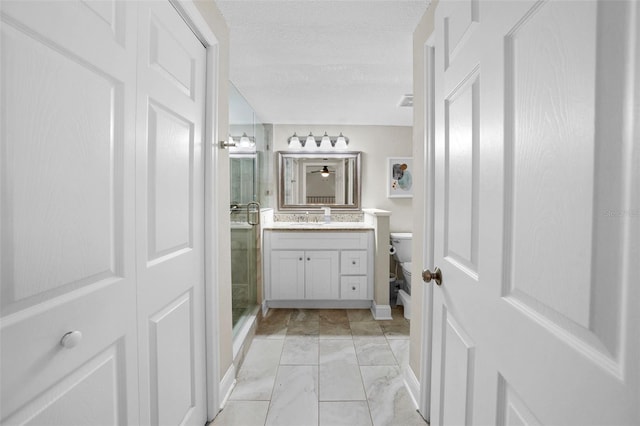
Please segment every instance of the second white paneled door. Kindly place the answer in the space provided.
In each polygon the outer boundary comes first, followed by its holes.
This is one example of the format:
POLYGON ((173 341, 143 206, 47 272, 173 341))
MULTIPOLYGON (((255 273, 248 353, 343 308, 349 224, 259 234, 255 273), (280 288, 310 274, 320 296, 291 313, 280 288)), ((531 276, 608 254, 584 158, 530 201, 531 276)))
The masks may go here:
POLYGON ((180 424, 202 425, 206 419, 204 315, 204 204, 203 130, 205 103, 205 48, 168 2, 140 2, 138 13, 138 78, 136 152, 136 236, 138 291, 138 325, 140 369, 141 420, 143 424, 175 425, 180 424))
POLYGON ((639 425, 640 377, 638 373, 640 354, 640 299, 638 266, 640 225, 637 212, 640 191, 638 175, 638 135, 639 75, 638 30, 640 8, 636 1, 512 1, 442 0, 436 8, 435 113, 435 203, 434 260, 443 272, 443 285, 434 287, 431 425, 639 425))

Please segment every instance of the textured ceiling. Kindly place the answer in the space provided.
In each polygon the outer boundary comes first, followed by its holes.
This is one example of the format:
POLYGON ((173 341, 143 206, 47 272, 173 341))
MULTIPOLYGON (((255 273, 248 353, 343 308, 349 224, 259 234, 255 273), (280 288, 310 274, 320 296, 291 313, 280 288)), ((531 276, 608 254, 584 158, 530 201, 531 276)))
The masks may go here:
POLYGON ((430 2, 426 0, 216 0, 217 4, 225 18, 230 29, 230 79, 253 107, 262 121, 267 123, 412 125, 412 108, 402 108, 398 106, 403 95, 412 93, 412 33, 430 2))

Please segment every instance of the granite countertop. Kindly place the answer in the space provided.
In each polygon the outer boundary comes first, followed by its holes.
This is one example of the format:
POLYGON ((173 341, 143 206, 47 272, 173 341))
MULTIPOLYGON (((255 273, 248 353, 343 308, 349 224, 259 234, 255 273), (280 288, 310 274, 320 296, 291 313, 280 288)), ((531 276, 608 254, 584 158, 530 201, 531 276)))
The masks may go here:
POLYGON ((262 229, 269 230, 311 230, 315 231, 330 230, 365 230, 374 229, 373 226, 363 222, 332 222, 327 224, 323 223, 308 222, 273 222, 272 224, 264 225, 262 229))

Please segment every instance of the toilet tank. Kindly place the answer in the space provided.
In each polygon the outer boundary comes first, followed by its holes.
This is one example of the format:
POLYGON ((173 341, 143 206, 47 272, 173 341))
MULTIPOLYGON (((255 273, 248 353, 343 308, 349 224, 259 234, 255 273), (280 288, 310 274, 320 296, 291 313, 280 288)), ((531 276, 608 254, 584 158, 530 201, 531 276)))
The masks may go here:
POLYGON ((394 255, 395 259, 400 262, 411 262, 412 240, 412 233, 390 233, 390 237, 391 243, 394 247, 396 251, 394 255))

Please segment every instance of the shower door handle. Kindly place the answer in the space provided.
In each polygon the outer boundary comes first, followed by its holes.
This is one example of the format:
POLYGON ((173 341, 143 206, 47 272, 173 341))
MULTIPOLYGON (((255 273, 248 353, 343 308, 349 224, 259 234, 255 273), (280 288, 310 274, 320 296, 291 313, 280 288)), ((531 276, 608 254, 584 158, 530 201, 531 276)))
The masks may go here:
POLYGON ((260 205, 258 202, 252 201, 254 202, 249 202, 246 207, 247 211, 247 222, 248 224, 253 226, 261 224, 260 223, 260 205), (254 223, 251 219, 251 206, 257 207, 256 208, 255 212, 257 213, 256 218, 257 218, 255 222, 254 223))

